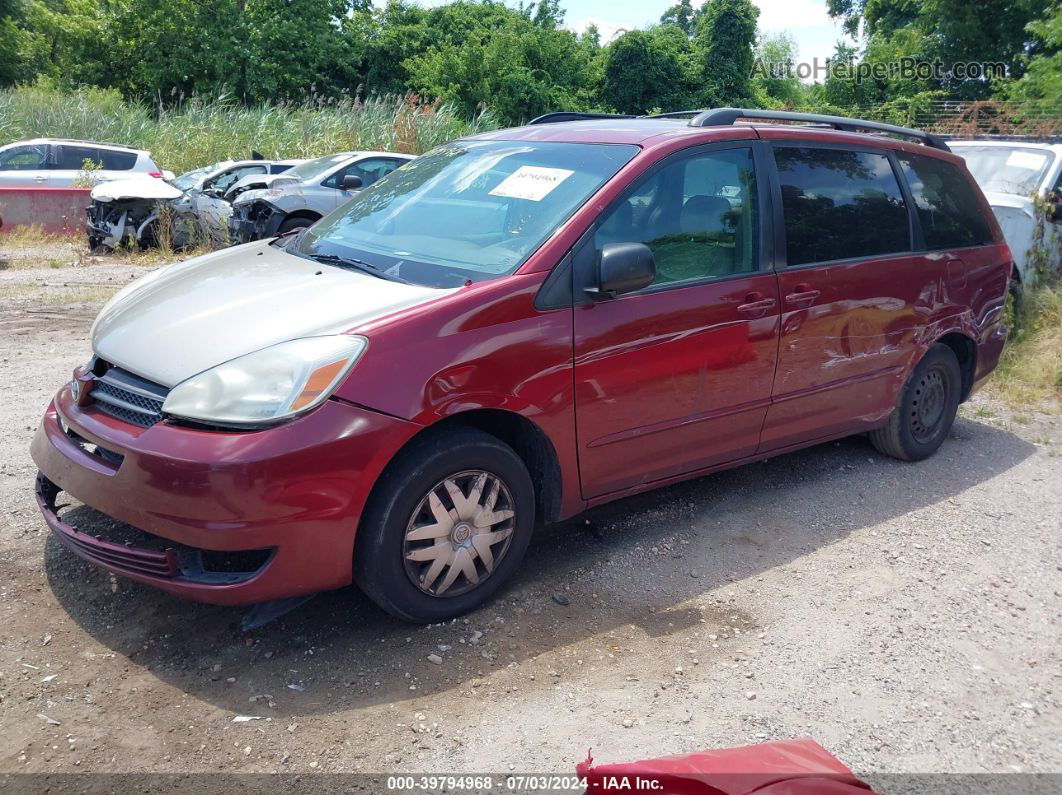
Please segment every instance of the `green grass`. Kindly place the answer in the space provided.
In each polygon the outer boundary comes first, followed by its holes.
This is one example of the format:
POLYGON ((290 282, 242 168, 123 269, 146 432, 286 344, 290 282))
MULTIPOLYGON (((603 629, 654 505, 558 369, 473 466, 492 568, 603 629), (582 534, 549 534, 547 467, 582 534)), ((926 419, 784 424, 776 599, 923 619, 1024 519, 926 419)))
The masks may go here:
POLYGON ((89 88, 64 93, 44 85, 18 87, 0 91, 0 139, 1 143, 37 137, 60 137, 117 143, 150 150, 158 166, 178 173, 226 158, 248 158, 254 149, 271 158, 313 157, 350 149, 374 149, 419 154, 445 141, 497 126, 486 112, 471 120, 462 119, 451 105, 423 102, 413 95, 369 98, 365 100, 314 101, 301 104, 246 107, 227 97, 186 99, 175 107, 155 107, 123 99, 117 91, 89 88))
MULTIPOLYGON (((1004 351, 997 369, 988 387, 989 393, 1015 408, 1028 407, 1057 411, 1062 410, 1062 285, 1040 288, 1025 298, 1017 331, 1004 351)), ((1016 422, 1022 423, 1023 414, 1011 418, 1016 422)))

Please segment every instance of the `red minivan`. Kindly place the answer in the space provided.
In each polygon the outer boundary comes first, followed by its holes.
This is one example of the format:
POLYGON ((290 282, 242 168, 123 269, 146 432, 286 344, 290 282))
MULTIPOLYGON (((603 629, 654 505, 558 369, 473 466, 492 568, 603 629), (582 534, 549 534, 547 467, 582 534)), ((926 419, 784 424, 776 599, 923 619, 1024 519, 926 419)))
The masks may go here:
POLYGON ((92 330, 93 356, 56 395, 32 443, 39 504, 50 527, 71 551, 115 573, 194 599, 225 604, 255 603, 356 584, 383 608, 404 619, 431 623, 462 614, 491 597, 519 567, 534 528, 617 498, 852 434, 867 433, 879 451, 909 461, 931 456, 947 435, 959 404, 984 382, 996 364, 1007 335, 1001 319, 1012 263, 994 216, 960 159, 927 133, 857 120, 769 111, 723 109, 648 118, 555 113, 524 126, 447 143, 396 171, 305 231, 217 252, 158 270, 125 288, 103 309, 92 330), (115 521, 81 532, 55 507, 60 490, 115 521))

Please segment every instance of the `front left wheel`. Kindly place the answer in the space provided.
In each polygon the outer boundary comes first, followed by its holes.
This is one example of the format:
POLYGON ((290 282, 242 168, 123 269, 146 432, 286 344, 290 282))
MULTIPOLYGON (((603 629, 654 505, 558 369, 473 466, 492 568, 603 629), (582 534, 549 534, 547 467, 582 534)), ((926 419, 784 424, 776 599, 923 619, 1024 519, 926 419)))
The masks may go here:
POLYGON ((296 216, 285 219, 280 225, 276 233, 282 235, 302 229, 311 226, 314 222, 306 217, 300 216, 296 216))
POLYGON ((490 434, 471 428, 450 428, 432 433, 412 444, 390 464, 373 491, 361 521, 354 549, 355 582, 382 608, 405 620, 428 623, 447 620, 472 610, 493 596, 518 569, 533 531, 535 509, 534 488, 525 464, 511 448, 490 434))

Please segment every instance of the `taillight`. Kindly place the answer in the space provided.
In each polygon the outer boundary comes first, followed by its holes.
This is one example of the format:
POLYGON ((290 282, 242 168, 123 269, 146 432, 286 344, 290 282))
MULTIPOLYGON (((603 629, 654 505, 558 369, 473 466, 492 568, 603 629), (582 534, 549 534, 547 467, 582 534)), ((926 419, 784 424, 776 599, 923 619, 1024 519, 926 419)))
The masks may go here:
POLYGON ((1014 276, 1017 269, 1013 255, 1006 243, 1004 243, 1002 247, 1002 252, 1004 260, 1004 268, 1007 274, 1008 283, 1014 276))
POLYGON ((162 172, 158 171, 151 171, 153 172, 149 172, 149 176, 161 179, 163 176, 162 172))

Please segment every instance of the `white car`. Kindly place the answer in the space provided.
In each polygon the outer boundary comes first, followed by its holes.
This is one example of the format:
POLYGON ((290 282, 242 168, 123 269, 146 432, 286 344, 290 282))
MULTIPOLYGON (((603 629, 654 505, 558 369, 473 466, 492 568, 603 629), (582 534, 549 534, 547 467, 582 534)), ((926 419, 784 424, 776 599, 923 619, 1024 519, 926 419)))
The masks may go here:
POLYGON ((229 203, 222 198, 231 187, 244 178, 275 175, 303 161, 295 160, 271 161, 258 159, 239 161, 225 160, 186 172, 168 181, 155 184, 142 178, 132 178, 96 188, 92 192, 86 227, 90 248, 114 249, 131 240, 142 247, 157 244, 157 225, 160 202, 168 203, 170 218, 173 222, 172 241, 176 246, 185 246, 205 237, 214 243, 224 243, 228 218, 231 211, 229 203))
POLYGON ((1021 288, 1034 284, 1038 277, 1036 256, 1030 256, 1040 218, 1044 224, 1041 268, 1056 270, 1062 267, 1062 200, 1062 144, 1037 143, 1021 141, 956 140, 947 142, 951 150, 965 159, 968 169, 985 194, 1000 225, 1017 265, 1013 292, 1018 295, 1021 288), (1036 199, 1050 204, 1046 218, 1035 209, 1036 199))
POLYGON ((364 151, 338 153, 307 161, 272 180, 268 188, 246 191, 234 199, 229 227, 229 236, 233 243, 242 243, 286 233, 311 225, 349 200, 359 190, 370 185, 416 157, 412 155, 389 152, 364 151))
POLYGON ((227 243, 228 224, 232 211, 230 191, 240 183, 249 184, 251 179, 262 185, 262 180, 284 173, 304 160, 271 160, 257 159, 246 161, 226 161, 214 164, 198 182, 185 190, 185 197, 180 204, 179 211, 194 216, 202 233, 215 244, 227 243))
POLYGON ((95 183, 130 177, 139 174, 162 179, 167 174, 155 164, 148 151, 118 145, 61 139, 40 138, 32 140, 13 143, 0 147, 0 187, 73 187, 78 178, 86 174, 85 161, 91 161, 96 167, 91 171, 90 180, 95 183))

